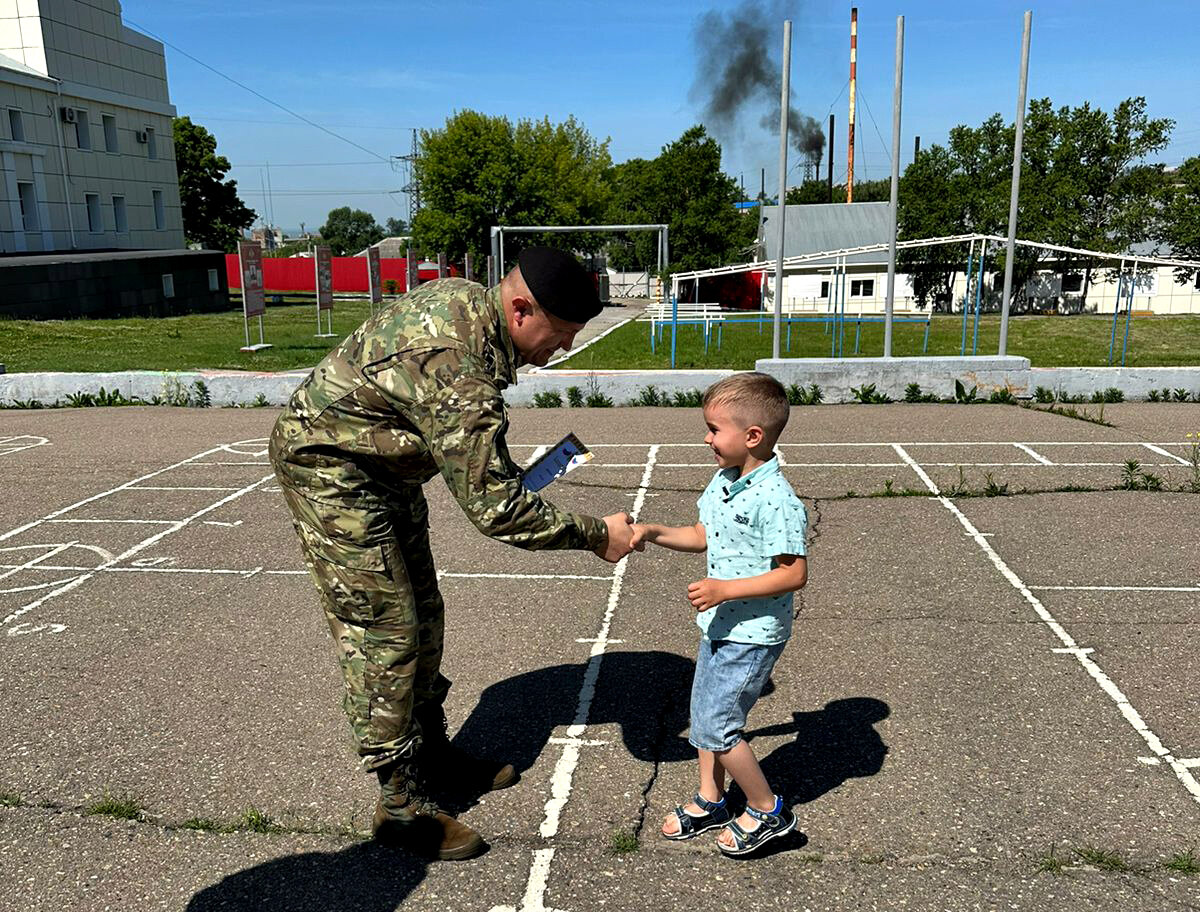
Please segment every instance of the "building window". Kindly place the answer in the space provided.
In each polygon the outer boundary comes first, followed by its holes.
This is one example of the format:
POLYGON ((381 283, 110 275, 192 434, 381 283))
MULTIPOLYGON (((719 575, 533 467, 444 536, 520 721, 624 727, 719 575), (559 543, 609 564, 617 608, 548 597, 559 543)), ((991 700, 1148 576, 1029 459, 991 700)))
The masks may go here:
POLYGON ((851 280, 851 286, 850 297, 874 297, 874 279, 864 279, 862 280, 851 280))
POLYGON ((152 160, 157 159, 157 149, 155 132, 153 128, 147 128, 145 131, 147 139, 147 150, 148 158, 152 160))
POLYGON ((75 124, 77 144, 77 149, 90 151, 92 148, 90 136, 90 128, 86 109, 76 109, 76 120, 75 124))
POLYGON ((155 224, 155 228, 160 230, 165 228, 165 212, 163 192, 160 190, 153 190, 153 204, 155 224))
POLYGON ((820 284, 820 292, 819 297, 826 300, 829 296, 830 288, 830 282, 826 280, 822 280, 820 284))
POLYGON ((220 283, 217 269, 208 269, 208 287, 210 292, 216 292, 220 291, 220 283))
POLYGON ((99 233, 103 230, 102 225, 100 205, 100 198, 98 194, 88 193, 85 197, 88 225, 89 231, 93 233, 99 233))
POLYGON ((128 228, 125 197, 121 196, 114 196, 112 199, 115 227, 118 233, 124 233, 128 231, 128 228))
POLYGON ((23 227, 24 232, 33 232, 39 230, 39 223, 37 211, 37 202, 34 184, 30 182, 18 182, 17 186, 23 227))
POLYGON ((1067 294, 1077 294, 1081 292, 1083 279, 1082 274, 1068 274, 1063 277, 1062 284, 1062 293, 1067 294))
POLYGON ((173 298, 175 294, 173 274, 162 274, 162 285, 164 298, 173 298))
POLYGON ((22 112, 17 109, 9 108, 8 115, 11 137, 14 142, 25 142, 25 134, 23 126, 22 112))
POLYGON ((118 135, 115 116, 111 115, 102 115, 106 151, 110 153, 115 153, 119 152, 119 146, 118 135))

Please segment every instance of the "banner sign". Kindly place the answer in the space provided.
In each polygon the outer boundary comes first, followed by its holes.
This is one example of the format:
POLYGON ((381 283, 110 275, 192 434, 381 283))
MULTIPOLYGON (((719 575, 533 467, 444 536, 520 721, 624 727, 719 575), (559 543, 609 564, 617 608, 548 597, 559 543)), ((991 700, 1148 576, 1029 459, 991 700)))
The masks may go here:
POLYGON ((266 308, 264 291, 261 244, 253 241, 238 241, 238 252, 242 289, 244 314, 246 318, 263 314, 266 308))
POLYGON ((315 250, 316 287, 318 310, 333 310, 333 273, 331 248, 327 246, 317 246, 315 250))

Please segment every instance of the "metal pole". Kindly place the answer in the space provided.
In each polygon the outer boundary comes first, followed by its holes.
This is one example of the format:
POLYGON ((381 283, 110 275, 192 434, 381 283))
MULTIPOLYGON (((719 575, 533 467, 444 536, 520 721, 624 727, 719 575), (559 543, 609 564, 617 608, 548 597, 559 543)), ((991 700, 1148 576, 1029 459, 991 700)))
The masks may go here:
POLYGON ((889 256, 885 305, 884 350, 882 355, 886 358, 892 357, 893 322, 896 256, 899 167, 901 128, 901 111, 903 63, 904 17, 898 15, 896 25, 895 73, 894 85, 892 163, 890 198, 890 211, 889 256))
POLYGON ((1126 313, 1126 320, 1124 334, 1124 339, 1121 366, 1125 367, 1134 298, 1136 287, 1138 262, 1135 258, 1129 283, 1128 302, 1126 313))
POLYGON ((676 365, 677 328, 678 324, 678 299, 677 294, 673 292, 672 297, 672 315, 671 338, 671 368, 674 369, 676 365))
POLYGON ((1014 260, 1016 228, 1025 112, 1032 11, 1025 11, 1016 124, 1007 243, 998 354, 1004 356, 1006 352, 1014 260))
POLYGON ((775 289, 772 358, 780 359, 780 336, 783 287, 783 268, 785 229, 788 131, 788 122, 790 106, 791 19, 784 21, 783 63, 781 97, 779 171, 779 190, 777 240, 778 244, 775 277, 775 289))
POLYGON ((827 179, 828 187, 828 202, 833 204, 833 172, 834 150, 834 140, 835 136, 834 131, 835 117, 833 113, 829 114, 829 143, 828 166, 828 175, 827 179))
POLYGON ((987 248, 987 241, 983 242, 978 268, 978 274, 976 284, 973 341, 973 347, 972 354, 977 355, 981 306, 981 299, 982 285, 987 248))
POLYGON ((498 234, 498 254, 497 267, 498 283, 505 273, 504 260, 504 233, 503 228, 500 228, 498 234))
POLYGON ((1125 260, 1121 259, 1119 268, 1116 297, 1116 302, 1114 308, 1114 313, 1110 339, 1110 348, 1107 363, 1111 366, 1115 344, 1115 335, 1118 318, 1122 304, 1123 293, 1124 289, 1125 265, 1125 260))
POLYGON ((962 336, 960 350, 960 356, 965 356, 965 347, 968 317, 970 310, 969 304, 970 300, 971 284, 974 262, 974 251, 975 239, 970 241, 968 264, 965 276, 965 289, 962 304, 963 317, 962 322, 962 336))

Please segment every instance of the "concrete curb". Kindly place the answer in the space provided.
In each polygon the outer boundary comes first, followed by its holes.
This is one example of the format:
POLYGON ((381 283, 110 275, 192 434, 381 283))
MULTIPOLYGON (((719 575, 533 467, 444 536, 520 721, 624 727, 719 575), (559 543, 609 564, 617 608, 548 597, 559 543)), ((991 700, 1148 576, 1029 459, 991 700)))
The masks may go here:
MULTIPOLYGON (((877 391, 901 400, 909 383, 919 383, 923 392, 952 398, 956 379, 985 399, 995 389, 1008 388, 1016 397, 1030 397, 1039 385, 1060 395, 1090 397, 1096 390, 1120 389, 1127 400, 1147 399, 1151 390, 1186 389, 1193 399, 1200 399, 1200 367, 1122 368, 1118 367, 1032 368, 1024 357, 973 357, 969 358, 769 359, 758 361, 756 367, 778 377, 784 384, 819 385, 827 403, 852 401, 852 388, 874 383, 877 391)), ((174 372, 134 371, 95 373, 40 372, 0 374, 0 405, 34 401, 47 405, 66 401, 71 394, 118 390, 126 398, 166 399, 204 383, 212 406, 264 404, 283 406, 309 371, 263 372, 199 370, 174 372)), ((537 393, 557 392, 565 401, 568 387, 579 387, 585 395, 593 388, 612 399, 615 405, 626 405, 649 385, 666 395, 705 389, 734 370, 624 370, 602 371, 555 370, 524 374, 504 392, 507 404, 516 407, 532 405, 537 393)))

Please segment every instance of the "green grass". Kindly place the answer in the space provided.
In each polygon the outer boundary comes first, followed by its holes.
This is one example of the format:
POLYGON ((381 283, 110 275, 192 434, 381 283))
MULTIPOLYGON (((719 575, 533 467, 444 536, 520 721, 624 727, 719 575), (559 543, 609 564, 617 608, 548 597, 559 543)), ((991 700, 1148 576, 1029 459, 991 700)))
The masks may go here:
POLYGON ((1116 872, 1127 872, 1131 870, 1130 866, 1117 852, 1089 846, 1075 849, 1074 854, 1082 861, 1101 870, 1116 872))
MULTIPOLYGON (((268 371, 312 368, 323 356, 369 316, 369 305, 364 301, 337 301, 333 315, 334 338, 316 339, 315 304, 269 306, 265 318, 265 335, 272 348, 250 353, 238 351, 245 341, 241 311, 159 318, 52 321, 0 320, 0 360, 9 372, 225 369, 268 371)), ((251 342, 258 342, 256 321, 251 320, 251 342)))
POLYGON ((180 826, 183 829, 216 832, 222 831, 222 826, 216 821, 210 818, 198 817, 193 817, 184 821, 180 826))
POLYGON ((128 820, 140 820, 142 816, 142 808, 139 801, 131 796, 120 797, 107 794, 86 807, 85 814, 104 816, 128 820))
MULTIPOLYGON (((1104 316, 1051 317, 1021 316, 1010 319, 1008 353, 1028 357, 1034 367, 1106 365, 1113 320, 1104 316)), ((1200 364, 1200 315, 1135 317, 1131 325, 1127 367, 1200 364)), ((698 369, 750 369, 758 358, 771 357, 771 325, 739 325, 727 320, 720 352, 713 341, 707 354, 703 351, 703 336, 698 326, 681 326, 678 330, 676 368, 698 369)), ((670 367, 669 326, 656 353, 649 352, 649 323, 636 322, 621 327, 557 367, 561 369, 645 369, 670 367)), ((786 350, 786 329, 781 344, 784 357, 830 357, 831 337, 820 323, 793 325, 791 351, 786 350)), ((961 316, 934 316, 930 332, 928 355, 958 355, 961 341, 961 316)), ((920 356, 924 325, 897 324, 893 332, 893 353, 898 356, 920 356)), ((882 355, 883 324, 863 325, 859 357, 882 355)), ((995 354, 998 345, 999 316, 981 318, 979 354, 995 354)), ((843 349, 847 357, 853 357, 855 328, 848 322, 843 349)), ((1115 357, 1119 365, 1123 326, 1118 332, 1115 357)))
POLYGON ((639 843, 636 833, 626 830, 618 829, 613 831, 611 838, 610 851, 614 855, 627 853, 639 850, 639 843))
POLYGON ((24 801, 17 793, 6 791, 0 791, 0 807, 20 807, 24 805, 24 801))
POLYGON ((259 833, 269 833, 278 832, 282 829, 273 818, 256 808, 250 807, 240 816, 236 828, 259 833))
POLYGON ((1193 851, 1190 850, 1173 855, 1163 866, 1167 869, 1179 873, 1190 875, 1200 874, 1200 860, 1193 851))

